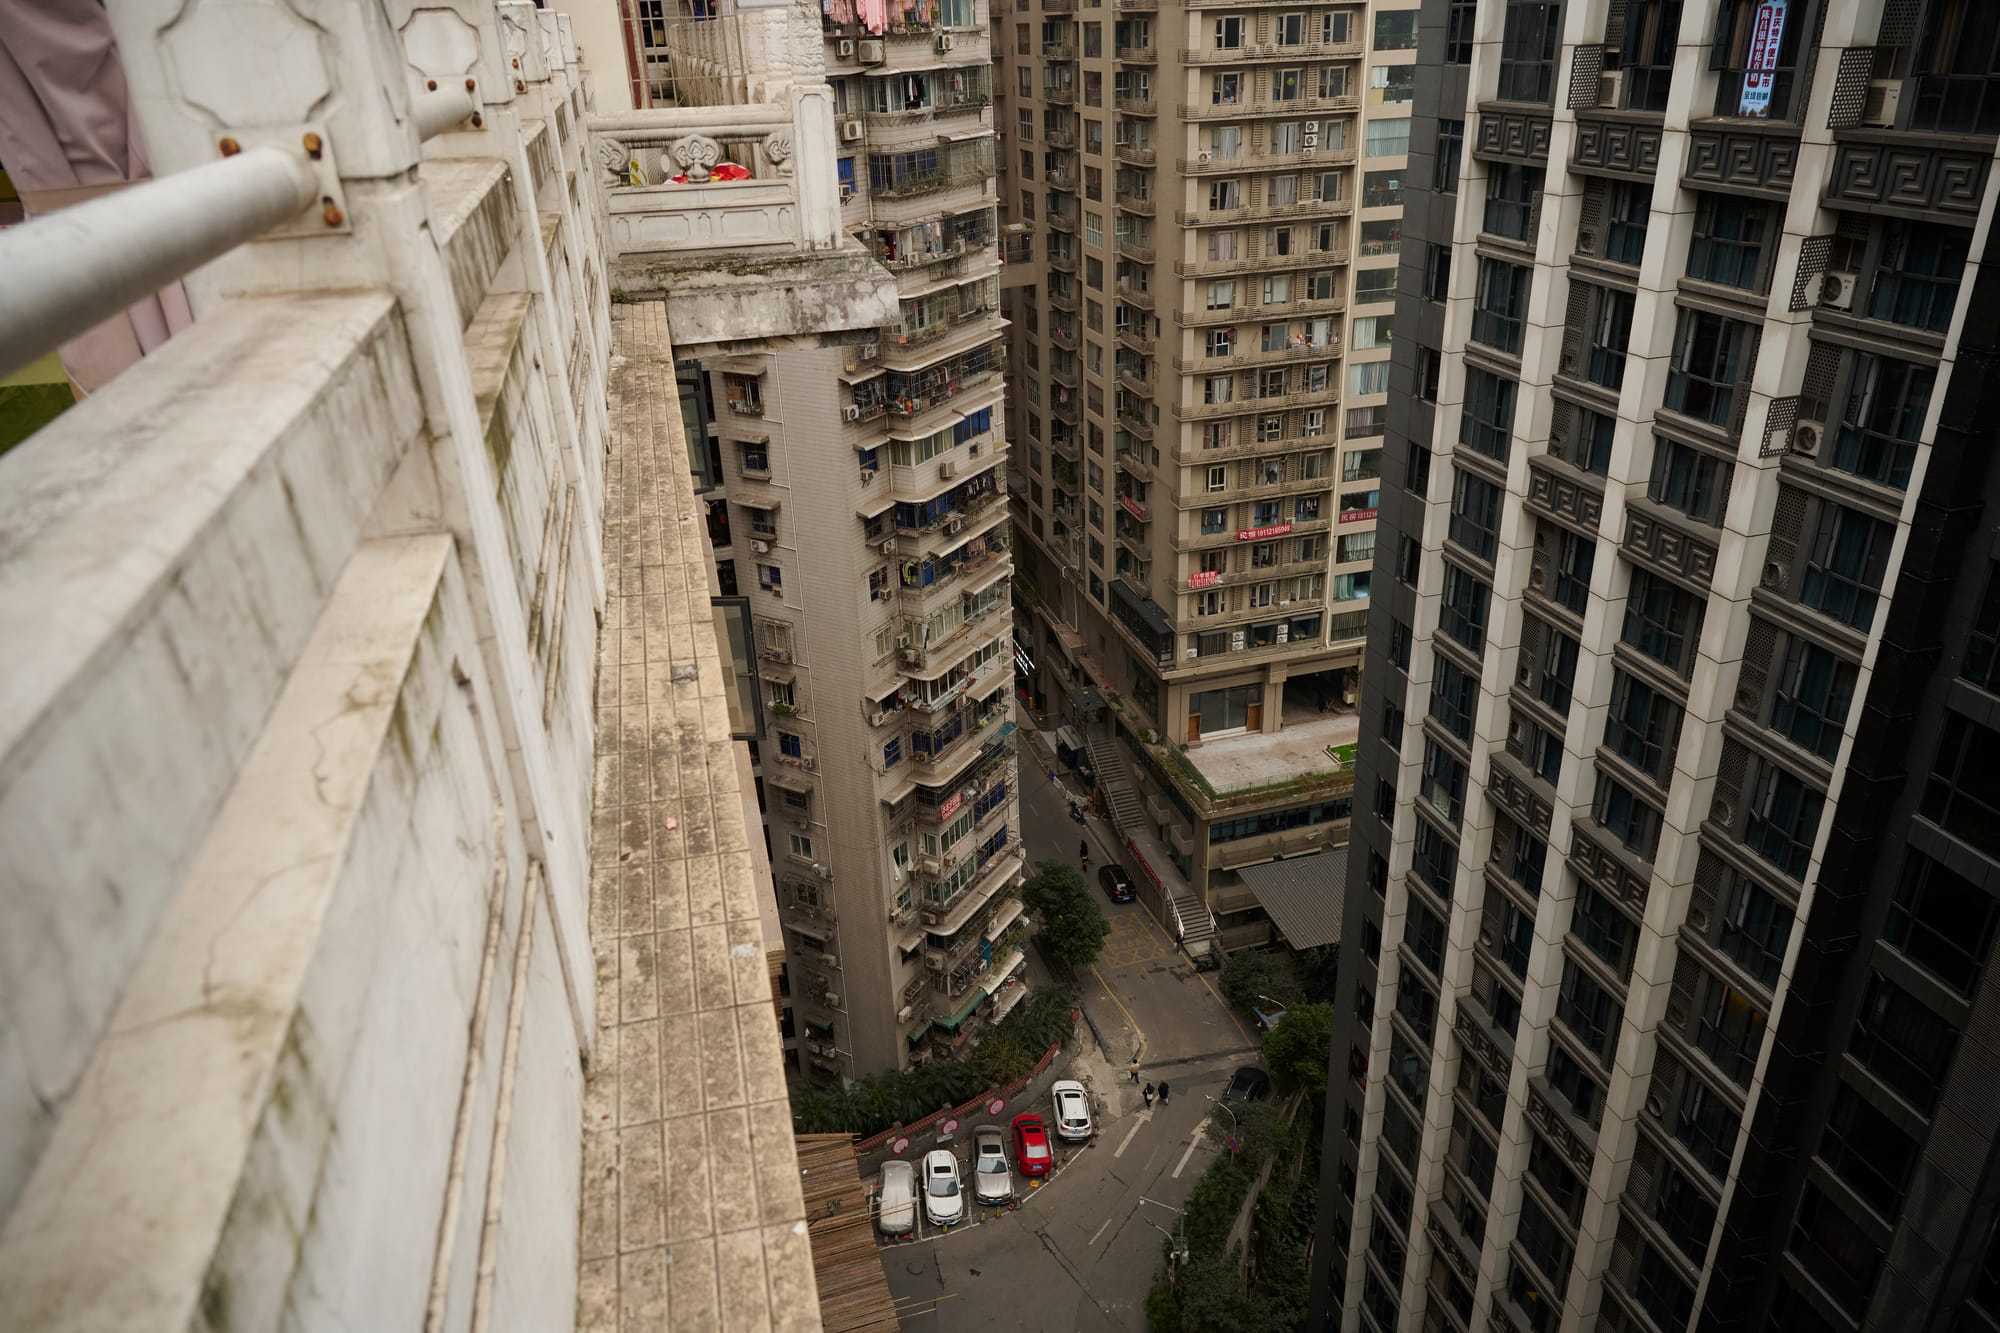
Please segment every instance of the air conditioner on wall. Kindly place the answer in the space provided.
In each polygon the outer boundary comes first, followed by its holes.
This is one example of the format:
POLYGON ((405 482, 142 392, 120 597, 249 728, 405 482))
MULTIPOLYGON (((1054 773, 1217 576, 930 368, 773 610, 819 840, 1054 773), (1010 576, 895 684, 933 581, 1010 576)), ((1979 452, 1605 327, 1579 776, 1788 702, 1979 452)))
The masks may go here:
POLYGON ((858 421, 861 416, 861 408, 857 405, 850 404, 843 407, 843 418, 850 422, 858 421))
POLYGON ((1857 284, 1857 274, 1846 272, 1829 272, 1822 276, 1819 303, 1822 307, 1845 311, 1852 308, 1857 284))
POLYGON ((847 142, 857 142, 863 138, 864 130, 862 121, 858 118, 849 118, 841 122, 841 138, 847 142))
POLYGON ((1901 79, 1872 80, 1866 93, 1862 115, 1862 123, 1872 126, 1895 127, 1903 84, 1901 79))
POLYGON ((758 554, 769 554, 770 547, 768 543, 760 540, 752 541, 753 551, 758 554))
POLYGON ((863 64, 882 64, 885 59, 885 42, 881 39, 860 39, 858 46, 859 61, 863 64))
POLYGON ((949 53, 953 48, 953 36, 948 33, 939 33, 936 38, 936 50, 940 53, 949 53))
POLYGON ((1621 101, 1624 70, 1615 70, 1600 73, 1597 94, 1597 106, 1604 108, 1616 108, 1621 101))
POLYGON ((1790 447, 1793 454, 1803 458, 1813 458, 1818 455, 1824 431, 1823 424, 1816 421, 1804 420, 1797 423, 1793 428, 1790 447))
POLYGON ((840 59, 852 59, 856 49, 854 39, 842 39, 837 44, 837 54, 840 59))

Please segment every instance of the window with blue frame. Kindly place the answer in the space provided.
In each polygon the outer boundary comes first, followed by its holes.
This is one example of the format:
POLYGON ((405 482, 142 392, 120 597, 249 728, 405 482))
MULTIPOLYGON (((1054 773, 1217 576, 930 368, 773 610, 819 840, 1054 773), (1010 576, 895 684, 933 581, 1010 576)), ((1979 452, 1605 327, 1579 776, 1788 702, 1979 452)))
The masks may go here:
POLYGON ((901 737, 895 737, 885 742, 883 746, 883 762, 885 768, 893 767, 899 764, 901 760, 901 737))
POLYGON ((853 195, 856 190, 856 180, 855 159, 851 156, 837 157, 837 174, 841 196, 843 200, 853 195))
POLYGON ((1215 822, 1210 825, 1210 842, 1215 843, 1233 841, 1296 828, 1343 820, 1351 818, 1352 802, 1348 799, 1340 799, 1215 822))
POLYGON ((969 414, 954 427, 954 444, 962 444, 979 435, 989 432, 992 428, 992 409, 988 407, 969 414))
POLYGON ((802 741, 799 735, 786 732, 778 732, 778 739, 780 751, 782 755, 793 758, 802 758, 802 741))

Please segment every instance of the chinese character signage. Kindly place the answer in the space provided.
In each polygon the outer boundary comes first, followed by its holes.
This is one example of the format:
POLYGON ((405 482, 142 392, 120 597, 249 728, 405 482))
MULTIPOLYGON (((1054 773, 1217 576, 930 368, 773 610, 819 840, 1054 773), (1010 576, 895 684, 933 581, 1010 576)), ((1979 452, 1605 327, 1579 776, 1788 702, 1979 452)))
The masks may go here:
POLYGON ((1343 510, 1338 517, 1342 523, 1369 520, 1377 517, 1379 510, 1372 509, 1343 510))
POLYGON ((1238 541, 1255 541, 1284 535, 1293 531, 1293 525, 1290 521, 1273 525, 1239 530, 1235 534, 1238 541))
POLYGON ((1189 581, 1189 589, 1199 589, 1218 586, 1221 578, 1221 571, 1195 571, 1190 574, 1189 581))
POLYGON ((1764 118, 1768 116, 1774 89, 1786 17, 1787 0, 1762 0, 1755 12, 1752 32, 1747 50, 1738 113, 1746 117, 1764 118))
POLYGON ((963 794, 962 790, 953 793, 939 808, 939 819, 946 822, 954 816, 963 805, 963 794))

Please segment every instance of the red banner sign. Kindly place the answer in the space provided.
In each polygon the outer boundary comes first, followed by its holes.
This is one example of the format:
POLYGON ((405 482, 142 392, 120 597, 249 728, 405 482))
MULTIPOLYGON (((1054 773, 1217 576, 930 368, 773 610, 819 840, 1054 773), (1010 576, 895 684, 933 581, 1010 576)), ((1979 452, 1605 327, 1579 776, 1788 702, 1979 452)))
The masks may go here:
POLYGON ((1119 505, 1136 518, 1143 520, 1147 520, 1147 512, 1144 507, 1128 496, 1122 495, 1118 497, 1119 505))
POLYGON ((1237 530, 1236 539, 1240 541, 1255 541, 1285 535, 1294 530, 1291 521, 1262 527, 1237 530))
POLYGON ((1341 523, 1356 521, 1362 521, 1376 518, 1379 510, 1372 509, 1361 509, 1341 512, 1339 518, 1341 523))
POLYGON ((957 791, 939 806, 940 820, 949 820, 961 807, 963 803, 963 791, 957 791))
POLYGON ((1221 571, 1196 571, 1189 574, 1189 589, 1199 589, 1220 585, 1221 571))

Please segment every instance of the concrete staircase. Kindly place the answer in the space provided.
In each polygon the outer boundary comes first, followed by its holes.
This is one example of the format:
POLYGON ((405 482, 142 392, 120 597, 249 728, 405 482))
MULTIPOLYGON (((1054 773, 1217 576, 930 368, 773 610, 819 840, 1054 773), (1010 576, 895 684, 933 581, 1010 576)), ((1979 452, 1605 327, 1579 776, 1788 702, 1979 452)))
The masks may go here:
POLYGON ((1116 741, 1108 738, 1094 738, 1085 743, 1092 769, 1115 824, 1122 834, 1129 834, 1131 830, 1145 826, 1143 803, 1116 741))

